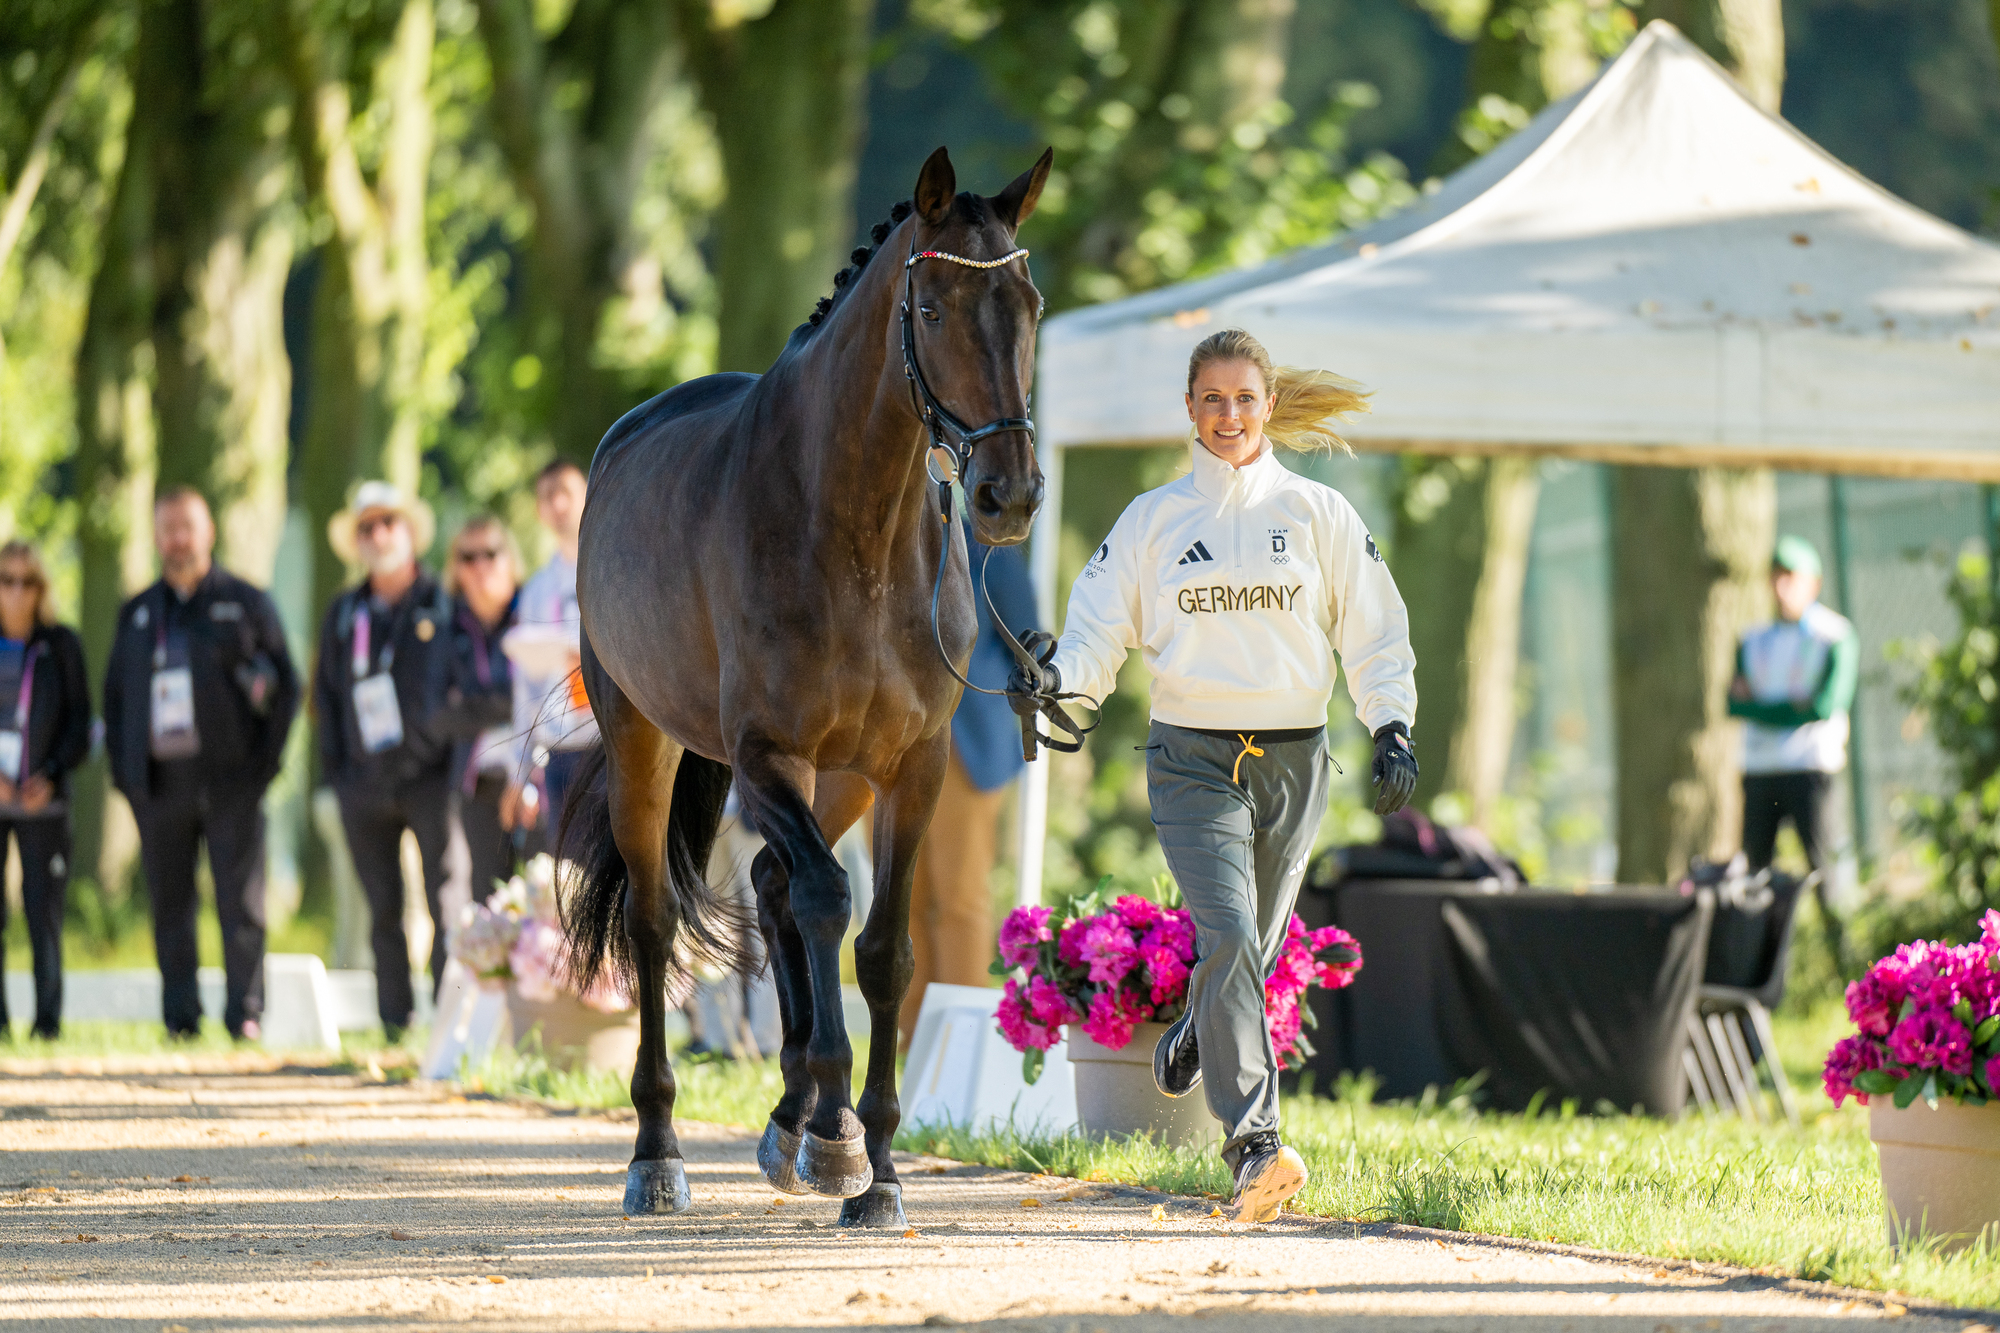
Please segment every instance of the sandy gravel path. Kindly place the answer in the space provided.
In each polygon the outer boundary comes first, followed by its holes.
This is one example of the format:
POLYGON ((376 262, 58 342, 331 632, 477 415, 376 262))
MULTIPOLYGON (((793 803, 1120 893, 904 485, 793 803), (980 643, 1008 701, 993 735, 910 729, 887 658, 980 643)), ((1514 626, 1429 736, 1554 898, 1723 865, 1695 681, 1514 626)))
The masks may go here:
POLYGON ((1174 1326, 1284 1333, 1307 1330, 1531 1330, 1690 1333, 1833 1329, 1892 1317, 1900 1327, 1961 1333, 1971 1320, 1798 1291, 1755 1277, 1698 1274, 1301 1218, 1245 1230, 1210 1217, 1201 1202, 911 1158, 904 1170, 914 1235, 840 1232, 832 1201, 779 1199, 755 1172, 751 1135, 713 1126, 683 1127, 696 1207, 676 1219, 627 1221, 617 1207, 633 1126, 608 1117, 558 1114, 359 1078, 308 1073, 108 1073, 71 1070, 0 1075, 0 1330, 534 1330, 784 1328, 923 1324, 1116 1333, 1174 1326))

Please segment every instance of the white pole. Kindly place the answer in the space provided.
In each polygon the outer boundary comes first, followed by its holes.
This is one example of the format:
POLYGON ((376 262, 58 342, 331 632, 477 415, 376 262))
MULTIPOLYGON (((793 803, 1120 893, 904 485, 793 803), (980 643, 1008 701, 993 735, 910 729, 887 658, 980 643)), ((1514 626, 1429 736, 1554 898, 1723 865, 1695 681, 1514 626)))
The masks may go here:
MULTIPOLYGON (((1056 602, 1061 524, 1062 480, 1062 448, 1044 437, 1038 440, 1037 452, 1045 483, 1044 500, 1028 554, 1039 622, 1053 632, 1057 624, 1056 602)), ((1035 762, 1027 765, 1018 781, 1018 794, 1017 905, 1040 904, 1047 822, 1048 777, 1052 754, 1044 748, 1035 762)))

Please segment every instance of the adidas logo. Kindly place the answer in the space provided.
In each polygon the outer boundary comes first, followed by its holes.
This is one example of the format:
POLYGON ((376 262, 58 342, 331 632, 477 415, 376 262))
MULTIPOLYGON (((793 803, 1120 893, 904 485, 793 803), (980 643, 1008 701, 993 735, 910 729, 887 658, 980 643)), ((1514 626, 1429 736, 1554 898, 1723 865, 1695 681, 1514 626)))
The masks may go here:
POLYGON ((1176 564, 1183 565, 1213 560, 1214 558, 1202 542, 1197 540, 1183 555, 1176 564))

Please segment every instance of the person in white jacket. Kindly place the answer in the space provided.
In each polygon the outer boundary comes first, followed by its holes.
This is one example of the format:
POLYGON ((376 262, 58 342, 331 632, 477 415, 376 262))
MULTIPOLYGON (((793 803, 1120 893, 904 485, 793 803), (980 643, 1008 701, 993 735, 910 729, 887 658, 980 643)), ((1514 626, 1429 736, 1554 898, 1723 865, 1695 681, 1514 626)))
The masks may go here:
POLYGON ((1186 1096, 1199 1084, 1226 1134, 1222 1152, 1235 1180, 1234 1211, 1241 1221, 1267 1221, 1307 1180, 1303 1159, 1279 1139, 1277 1064, 1265 1024, 1263 982, 1283 939, 1329 794, 1326 720, 1339 660, 1362 722, 1374 737, 1378 813, 1390 813, 1408 801, 1418 773, 1410 739, 1417 700, 1405 605, 1369 532, 1342 494, 1283 468, 1271 450, 1346 447, 1326 423, 1367 406, 1358 386, 1323 371, 1278 370, 1258 340, 1238 329, 1204 339, 1191 356, 1186 402, 1193 429, 1190 473, 1132 502, 1074 584, 1061 640, 1032 635, 1040 671, 1018 668, 1009 687, 1020 708, 1065 691, 1102 701, 1130 650, 1139 648, 1153 677, 1147 770, 1151 813, 1162 847, 1195 924, 1197 961, 1189 979, 1187 1012, 1164 1036, 1155 1054, 1155 1078, 1167 1096, 1186 1096))

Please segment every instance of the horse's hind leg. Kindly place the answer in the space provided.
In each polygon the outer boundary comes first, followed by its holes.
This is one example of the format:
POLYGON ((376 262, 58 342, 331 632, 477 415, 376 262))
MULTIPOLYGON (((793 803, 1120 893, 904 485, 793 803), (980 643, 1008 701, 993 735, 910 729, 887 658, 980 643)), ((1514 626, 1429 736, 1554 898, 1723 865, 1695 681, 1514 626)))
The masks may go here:
POLYGON ((814 1193, 843 1199, 866 1191, 872 1179, 861 1123, 850 1106, 852 1056, 842 1014, 839 960, 851 905, 846 877, 832 853, 811 805, 818 776, 809 762, 754 736, 741 739, 732 749, 737 788, 745 808, 785 872, 791 916, 802 944, 809 987, 811 1026, 806 1043, 805 1070, 813 1085, 812 1107, 794 1163, 798 1182, 814 1193))
POLYGON ((668 882, 665 859, 672 794, 683 750, 638 713, 610 679, 586 657, 586 682, 607 750, 609 810, 614 841, 627 867, 628 881, 624 916, 635 968, 641 1036, 630 1092, 640 1125, 622 1207, 628 1216, 686 1211, 691 1199, 680 1148, 671 1121, 677 1087, 665 1045, 665 985, 679 924, 677 903, 668 882))
POLYGON ((895 1074, 899 1016, 914 970, 909 918, 915 860, 936 807, 949 753, 949 731, 945 730, 905 752, 897 776, 879 807, 875 824, 876 890, 868 917, 855 945, 856 978, 870 1013, 870 1048, 863 1092, 857 1110, 865 1129, 865 1146, 873 1176, 869 1190, 843 1205, 841 1226, 906 1227, 899 1184, 891 1157, 892 1142, 901 1119, 895 1074))

